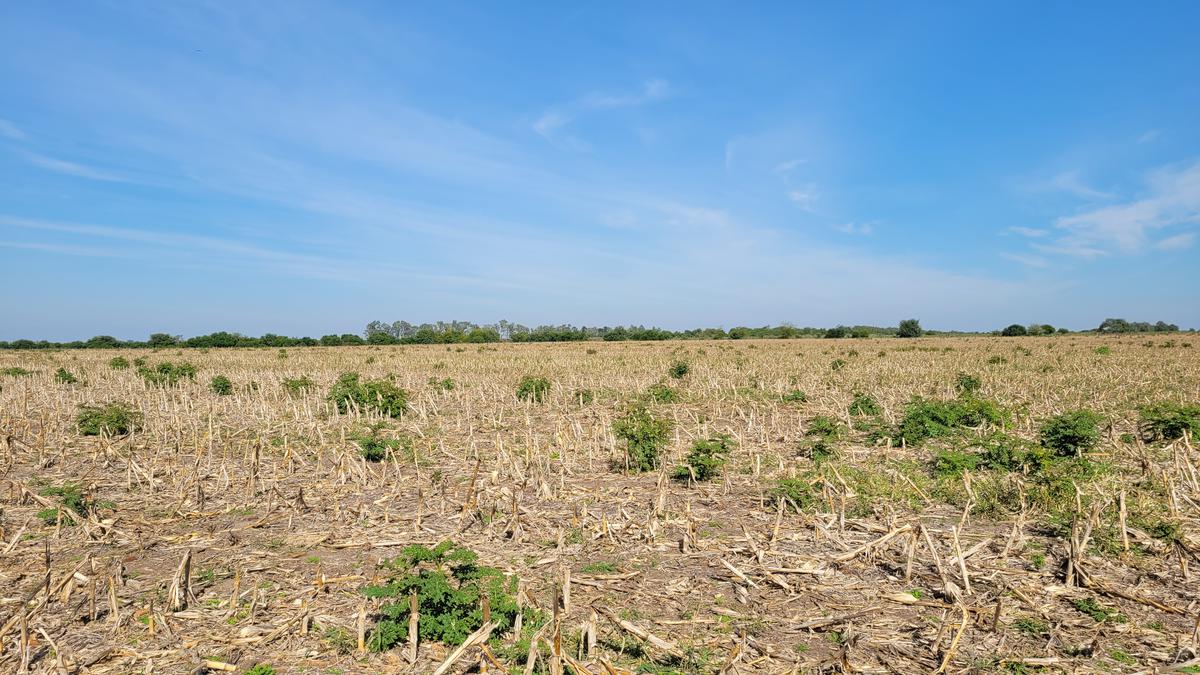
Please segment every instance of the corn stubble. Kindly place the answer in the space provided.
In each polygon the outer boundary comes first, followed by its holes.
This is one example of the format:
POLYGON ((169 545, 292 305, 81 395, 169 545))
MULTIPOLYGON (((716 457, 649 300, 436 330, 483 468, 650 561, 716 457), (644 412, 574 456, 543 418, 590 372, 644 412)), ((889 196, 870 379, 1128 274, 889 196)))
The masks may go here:
POLYGON ((1182 334, 1165 346, 1141 337, 955 338, 304 348, 152 354, 114 350, 0 353, 0 655, 2 672, 296 672, 635 672, 903 672, 1186 669, 1197 664, 1200 454, 1193 432, 1200 423, 1200 338, 1182 334), (503 580, 504 594, 474 592, 471 580, 428 551, 460 551, 503 580), (642 411, 658 434, 655 458, 631 466, 628 411, 642 411), (185 361, 190 371, 176 378, 155 366, 127 367, 139 355, 152 364, 185 361), (438 615, 436 582, 450 584, 456 613, 438 615), (676 397, 647 396, 668 377, 676 397), (86 386, 63 386, 60 367, 86 386), (949 415, 966 406, 989 414, 949 415))

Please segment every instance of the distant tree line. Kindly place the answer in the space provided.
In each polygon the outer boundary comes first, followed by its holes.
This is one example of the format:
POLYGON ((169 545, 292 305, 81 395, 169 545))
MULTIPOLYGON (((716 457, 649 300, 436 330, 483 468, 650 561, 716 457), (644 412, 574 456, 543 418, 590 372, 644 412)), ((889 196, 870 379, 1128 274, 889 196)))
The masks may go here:
MULTIPOLYGON (((1131 322, 1124 319, 1114 318, 1107 318, 1093 332, 1103 334, 1136 333, 1180 332, 1179 326, 1161 321, 1152 324, 1148 322, 1131 322)), ((1052 325, 1032 323, 1027 326, 1019 324, 1013 324, 992 333, 1003 336, 1031 336, 1065 334, 1071 332, 1065 328, 1056 328, 1052 325)))
MULTIPOLYGON (((640 326, 595 327, 564 325, 541 325, 533 328, 504 320, 483 325, 462 321, 437 322, 416 325, 403 321, 391 322, 371 321, 362 335, 350 333, 296 338, 270 333, 255 337, 223 331, 187 338, 166 333, 154 333, 145 341, 123 340, 110 336, 96 336, 84 341, 56 342, 22 339, 0 342, 0 349, 40 349, 191 348, 335 346, 407 344, 457 344, 509 342, 568 342, 593 340, 616 341, 655 341, 677 339, 718 339, 863 338, 875 336, 919 337, 923 335, 965 335, 979 333, 930 331, 922 328, 917 319, 905 319, 896 328, 862 325, 824 328, 784 325, 756 327, 702 328, 679 331, 640 326)), ((1105 334, 1150 332, 1178 332, 1179 326, 1159 321, 1153 324, 1108 318, 1091 332, 1105 334)), ((1068 329, 1037 323, 1028 325, 1014 324, 991 334, 1008 336, 1068 334, 1068 329)))

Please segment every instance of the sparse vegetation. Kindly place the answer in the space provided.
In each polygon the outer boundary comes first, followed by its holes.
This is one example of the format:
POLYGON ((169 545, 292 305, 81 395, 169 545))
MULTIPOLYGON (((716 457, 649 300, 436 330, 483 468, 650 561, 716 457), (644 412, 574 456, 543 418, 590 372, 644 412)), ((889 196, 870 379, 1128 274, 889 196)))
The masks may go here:
POLYGON ((182 380, 193 380, 197 371, 195 366, 186 362, 177 363, 167 362, 161 362, 153 367, 139 366, 137 372, 147 384, 154 386, 174 386, 182 380))
POLYGON ((222 375, 216 375, 210 382, 210 389, 216 394, 220 396, 225 396, 233 394, 233 384, 228 378, 222 375))
POLYGON ((1077 410, 1054 416, 1043 423, 1039 433, 1041 444, 1062 456, 1079 456, 1093 449, 1099 440, 1100 434, 1098 426, 1103 419, 1094 412, 1086 410, 1077 410))
POLYGON ((85 436, 120 436, 128 434, 141 428, 143 415, 129 404, 118 402, 113 402, 98 406, 81 405, 76 416, 76 425, 79 433, 85 436))
MULTIPOLYGON (((94 669, 138 672, 152 660, 157 670, 191 671, 203 660, 279 671, 432 672, 489 614, 497 625, 484 644, 469 647, 451 670, 523 671, 532 650, 537 675, 550 671, 556 606, 560 653, 598 672, 601 657, 619 671, 713 673, 739 652, 734 670, 932 671, 1015 670, 1013 658, 1046 658, 1082 672, 1176 668, 1173 635, 1191 635, 1191 620, 1148 603, 1187 608, 1199 520, 1194 487, 1197 405, 1188 388, 1200 375, 1196 336, 1061 336, 1039 324, 1037 336, 895 339, 895 329, 871 331, 871 343, 820 339, 760 341, 738 330, 734 340, 684 343, 424 344, 313 347, 269 345, 259 349, 186 348, 164 341, 152 350, 0 351, 0 368, 31 374, 0 377, 0 470, 9 484, 0 508, 0 576, 15 598, 42 584, 49 548, 52 602, 28 601, 32 673, 55 668, 56 651, 32 629, 44 628, 68 664, 115 647, 94 669), (194 377, 147 387, 135 367, 157 371, 159 362, 194 364, 194 377), (406 659, 409 601, 418 594, 420 645, 415 663, 406 659), (541 403, 513 395, 523 376, 547 380, 541 403), (192 551, 190 589, 176 583, 186 551, 192 551), (971 609, 956 650, 946 649, 960 632, 959 600, 971 609), (638 637, 617 621, 648 631, 675 649, 638 637), (957 547, 963 550, 973 592, 966 595, 957 547), (369 650, 357 650, 360 602, 369 650), (224 376, 233 395, 218 400, 213 383, 224 376), (59 366, 86 385, 59 385, 59 366), (592 609, 597 608, 595 646, 587 648, 592 609), (89 617, 91 579, 96 580, 96 622, 89 617), (109 620, 109 580, 121 621, 109 620), (181 591, 188 607, 172 610, 172 592, 181 591), (690 364, 681 379, 669 373, 676 361, 690 364), (797 627, 850 615, 843 623, 797 627), (410 391, 398 407, 391 389, 410 391), (120 353, 130 367, 109 366, 120 353)), ((0 652, 0 672, 19 667, 19 625, 5 636, 17 648, 0 652)))
POLYGON ((525 401, 531 401, 537 403, 542 403, 548 394, 551 386, 549 380, 545 378, 526 375, 522 377, 517 387, 516 392, 518 399, 525 401))
POLYGON ((625 467, 635 472, 651 471, 659 465, 659 456, 669 440, 671 425, 667 420, 655 418, 645 406, 635 404, 621 417, 613 422, 613 434, 625 444, 625 467))
POLYGON ((692 480, 701 482, 710 480, 719 474, 736 445, 732 437, 727 434, 719 434, 705 439, 694 441, 691 448, 682 465, 676 467, 672 476, 678 480, 692 480))
POLYGON ((477 555, 469 549, 445 541, 435 546, 413 545, 405 548, 401 555, 380 564, 390 574, 386 584, 367 586, 362 593, 369 598, 385 600, 379 607, 376 624, 368 635, 367 644, 372 651, 383 651, 405 642, 408 636, 409 596, 416 596, 421 619, 417 627, 421 642, 436 642, 456 647, 484 623, 481 599, 487 597, 491 619, 497 635, 508 631, 521 611, 516 602, 517 578, 506 575, 497 568, 479 565, 477 555))
POLYGON ((330 389, 328 399, 335 404, 339 412, 346 413, 352 410, 367 411, 375 411, 386 417, 400 418, 408 408, 406 391, 398 387, 390 380, 384 379, 363 381, 357 372, 348 372, 342 374, 330 389))

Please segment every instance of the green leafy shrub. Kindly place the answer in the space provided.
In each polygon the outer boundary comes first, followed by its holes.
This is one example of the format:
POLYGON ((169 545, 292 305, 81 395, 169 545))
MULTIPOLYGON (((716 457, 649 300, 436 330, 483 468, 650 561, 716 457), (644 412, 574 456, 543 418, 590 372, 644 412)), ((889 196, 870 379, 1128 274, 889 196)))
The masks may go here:
POLYGON ((537 403, 542 403, 550 390, 550 383, 548 379, 526 375, 520 381, 516 390, 517 397, 521 400, 530 400, 537 403))
POLYGON ((795 478, 784 478, 777 481, 770 494, 775 503, 783 503, 785 508, 800 511, 807 510, 821 503, 821 494, 823 482, 819 477, 810 474, 795 478))
POLYGON ((116 370, 124 370, 130 368, 130 362, 125 357, 117 356, 109 360, 108 364, 111 369, 116 370))
POLYGON ((950 435, 963 428, 980 426, 986 424, 1001 424, 1006 418, 998 405, 990 401, 970 396, 966 396, 950 401, 937 401, 914 399, 907 407, 905 416, 901 422, 896 434, 908 444, 916 445, 930 438, 950 435))
POLYGON ((1111 348, 1107 346, 1100 346, 1094 350, 1096 354, 1101 355, 1107 355, 1111 354, 1111 348))
POLYGON ((625 415, 613 421, 613 431, 615 436, 625 443, 626 461, 628 468, 636 472, 642 472, 652 470, 658 466, 660 453, 667 445, 672 425, 668 420, 655 418, 644 405, 635 405, 627 411, 625 415))
POLYGON ((315 384, 308 376, 302 376, 298 378, 287 378, 283 380, 282 384, 285 389, 290 395, 295 396, 303 395, 316 388, 315 384))
POLYGON ((363 381, 357 372, 349 372, 341 375, 330 389, 328 399, 335 404, 339 412, 345 413, 354 408, 362 410, 374 410, 388 417, 399 418, 407 409, 407 392, 387 379, 380 379, 363 381))
POLYGON ((73 384, 78 382, 78 378, 63 367, 59 367, 56 371, 54 376, 56 381, 61 384, 73 384))
MULTIPOLYGON (((69 525, 74 524, 74 516, 80 516, 86 518, 96 505, 84 492, 82 486, 77 483, 67 483, 61 486, 45 488, 38 493, 42 496, 51 497, 59 497, 64 512, 62 519, 63 523, 69 525)), ((46 525, 53 525, 59 522, 60 515, 58 508, 50 508, 39 511, 38 516, 46 525)))
POLYGON ((1080 456, 1094 448, 1100 438, 1099 424, 1103 421, 1102 417, 1090 410, 1078 410, 1064 413, 1050 418, 1042 424, 1039 435, 1040 443, 1060 456, 1080 456))
POLYGON ((487 595, 495 634, 502 634, 511 629, 520 609, 516 601, 518 578, 508 576, 498 569, 479 565, 477 555, 469 549, 445 541, 432 548, 421 545, 408 546, 399 557, 380 563, 393 573, 385 585, 364 587, 363 594, 370 598, 396 598, 381 605, 376 624, 367 637, 367 646, 374 651, 383 651, 407 641, 411 594, 416 594, 419 608, 418 638, 424 642, 439 642, 449 646, 461 645, 469 635, 483 625, 482 598, 487 595))
POLYGON ((87 436, 96 436, 100 435, 117 436, 128 434, 141 428, 142 420, 142 414, 129 405, 121 402, 114 402, 99 406, 80 406, 75 420, 80 434, 87 436))
POLYGON ((956 389, 962 394, 972 395, 981 388, 981 380, 977 377, 964 372, 959 372, 956 376, 956 389))
POLYGON ((718 434, 707 439, 696 440, 684 460, 684 464, 677 467, 673 473, 673 478, 680 480, 692 479, 698 481, 707 481, 719 474, 729 455, 736 446, 735 441, 727 434, 718 434))
POLYGON ((383 461, 390 456, 394 456, 400 450, 404 450, 406 456, 413 456, 414 452, 411 440, 407 438, 388 438, 381 436, 382 426, 372 426, 368 434, 352 435, 351 440, 359 447, 361 455, 368 461, 375 462, 383 461))
POLYGON ((233 391, 233 386, 231 381, 226 377, 222 375, 217 375, 210 381, 210 388, 215 394, 223 396, 231 395, 233 391))
POLYGON ((1043 446, 1007 434, 995 433, 984 441, 981 456, 981 464, 989 468, 1000 470, 1034 474, 1042 472, 1054 459, 1053 454, 1043 446))
POLYGON ((974 471, 979 468, 981 461, 980 455, 960 450, 942 449, 936 452, 933 459, 933 469, 935 474, 939 476, 959 475, 966 471, 974 471))
POLYGON ((837 419, 830 416, 819 415, 809 420, 805 434, 805 438, 801 440, 798 447, 801 455, 819 463, 835 457, 839 454, 835 443, 845 434, 845 427, 837 419))
POLYGON ((844 432, 844 427, 840 421, 833 417, 824 415, 817 415, 810 420, 805 431, 806 436, 814 437, 817 436, 829 438, 840 438, 844 432))
POLYGON ((428 381, 429 386, 435 389, 446 392, 454 390, 456 386, 454 380, 448 377, 439 380, 437 377, 431 377, 428 381))
POLYGON ((681 379, 687 375, 690 371, 690 367, 688 363, 680 360, 676 360, 668 367, 668 374, 675 379, 681 379))
POLYGON ((1144 438, 1148 440, 1173 440, 1183 437, 1186 431, 1194 440, 1200 439, 1200 405, 1186 405, 1169 402, 1161 402, 1140 408, 1140 429, 1144 438))
POLYGON ((861 393, 855 393, 854 398, 848 409, 848 413, 853 416, 860 416, 879 415, 882 411, 881 407, 871 396, 861 393))
POLYGON ((913 338, 920 337, 924 332, 917 319, 905 319, 899 323, 897 335, 902 338, 913 338))
POLYGON ((195 366, 186 362, 176 364, 169 362, 161 362, 152 368, 140 365, 137 372, 149 385, 158 386, 173 386, 183 379, 193 380, 197 370, 195 366))
POLYGON ((646 394, 652 402, 664 404, 676 403, 682 400, 676 390, 663 383, 656 383, 647 388, 646 394))

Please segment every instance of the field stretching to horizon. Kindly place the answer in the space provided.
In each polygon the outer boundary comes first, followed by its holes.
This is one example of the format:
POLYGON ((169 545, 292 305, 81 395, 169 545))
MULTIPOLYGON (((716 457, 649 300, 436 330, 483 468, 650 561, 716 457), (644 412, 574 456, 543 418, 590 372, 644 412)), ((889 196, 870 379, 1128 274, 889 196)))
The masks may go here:
POLYGON ((892 339, 609 342, 262 349, 0 351, 0 672, 422 673, 1200 672, 1200 336, 1192 334, 892 339))

